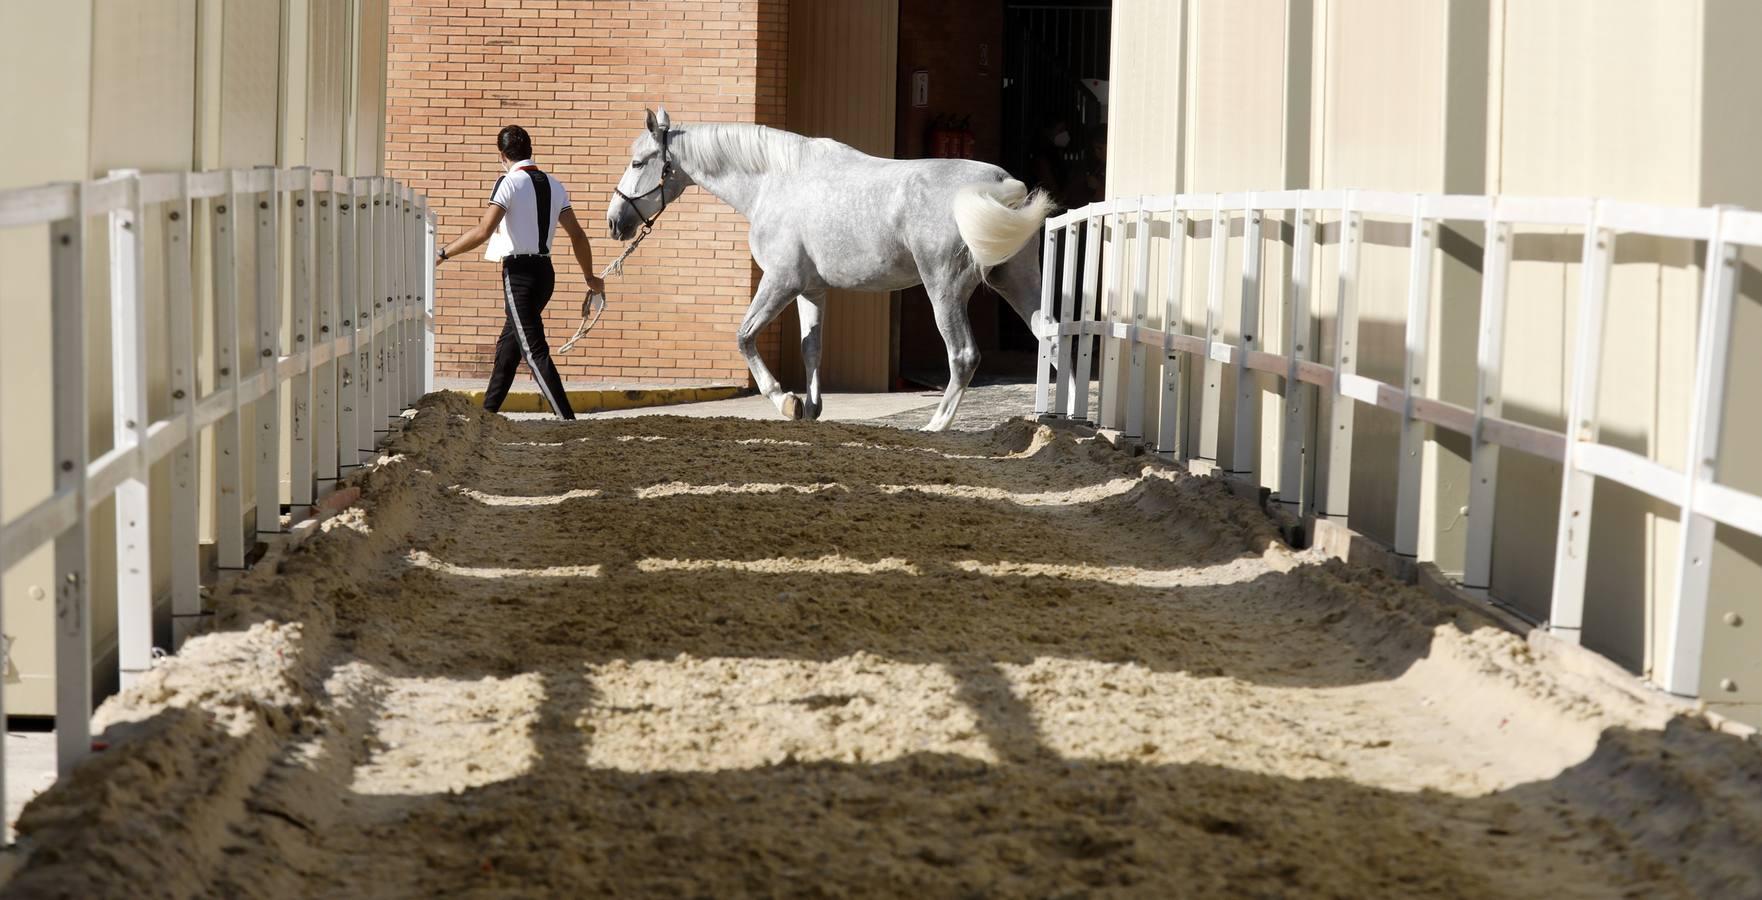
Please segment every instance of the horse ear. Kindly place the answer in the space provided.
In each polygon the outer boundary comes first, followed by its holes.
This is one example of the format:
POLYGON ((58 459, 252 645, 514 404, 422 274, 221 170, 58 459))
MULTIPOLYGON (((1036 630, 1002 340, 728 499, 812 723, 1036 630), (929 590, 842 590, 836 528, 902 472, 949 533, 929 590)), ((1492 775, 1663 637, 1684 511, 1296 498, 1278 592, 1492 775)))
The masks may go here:
POLYGON ((645 124, 645 129, 653 134, 657 131, 657 120, 656 113, 652 110, 645 108, 646 119, 645 124))
POLYGON ((663 132, 671 127, 670 117, 663 105, 659 105, 655 125, 663 132))

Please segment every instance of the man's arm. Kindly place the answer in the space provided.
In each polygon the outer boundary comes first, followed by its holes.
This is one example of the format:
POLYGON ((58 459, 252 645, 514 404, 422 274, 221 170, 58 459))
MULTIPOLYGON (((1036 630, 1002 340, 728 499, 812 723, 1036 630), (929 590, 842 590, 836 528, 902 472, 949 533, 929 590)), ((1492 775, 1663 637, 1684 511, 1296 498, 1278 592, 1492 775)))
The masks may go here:
POLYGON ((488 205, 479 223, 438 251, 439 259, 445 260, 470 251, 487 241, 501 221, 505 211, 501 206, 493 203, 488 205))
POLYGON ((584 274, 589 292, 604 294, 604 283, 595 270, 590 242, 586 234, 577 221, 572 208, 564 208, 560 214, 558 222, 570 238, 574 254, 584 274))

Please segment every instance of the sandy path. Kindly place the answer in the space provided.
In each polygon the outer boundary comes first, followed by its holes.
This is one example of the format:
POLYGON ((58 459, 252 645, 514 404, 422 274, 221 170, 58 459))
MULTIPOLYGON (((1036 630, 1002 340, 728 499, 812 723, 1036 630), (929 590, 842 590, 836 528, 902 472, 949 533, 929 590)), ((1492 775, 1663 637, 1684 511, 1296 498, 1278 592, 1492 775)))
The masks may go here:
POLYGON ((33 853, 14 891, 89 896, 125 877, 173 895, 418 897, 610 894, 668 896, 1754 896, 1762 893, 1762 753, 1630 695, 1535 662, 1521 640, 1375 575, 1280 550, 1260 513, 1214 485, 1126 458, 1103 444, 1018 423, 987 434, 929 436, 864 427, 652 418, 568 425, 490 421, 452 401, 432 401, 394 448, 401 455, 364 477, 365 498, 309 544, 250 577, 226 602, 228 632, 204 638, 104 714, 127 739, 19 823, 39 847, 111 827, 134 843, 103 854, 33 853))

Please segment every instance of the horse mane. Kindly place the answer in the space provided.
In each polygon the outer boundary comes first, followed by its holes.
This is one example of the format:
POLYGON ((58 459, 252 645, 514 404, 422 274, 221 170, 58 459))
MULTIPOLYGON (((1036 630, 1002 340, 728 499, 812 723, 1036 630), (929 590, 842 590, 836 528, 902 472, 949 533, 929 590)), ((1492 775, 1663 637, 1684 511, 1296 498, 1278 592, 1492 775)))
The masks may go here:
POLYGON ((795 171, 818 142, 793 133, 758 125, 738 124, 699 124, 686 127, 679 132, 689 138, 681 148, 709 172, 736 171, 748 174, 786 173, 795 171))

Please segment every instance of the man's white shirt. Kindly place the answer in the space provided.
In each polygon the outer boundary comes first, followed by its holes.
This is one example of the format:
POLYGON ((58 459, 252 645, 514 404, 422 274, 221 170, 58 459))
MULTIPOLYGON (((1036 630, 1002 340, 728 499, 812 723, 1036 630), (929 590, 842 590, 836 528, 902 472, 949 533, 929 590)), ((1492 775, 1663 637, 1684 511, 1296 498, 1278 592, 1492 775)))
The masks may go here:
POLYGON ((562 182, 549 174, 540 172, 530 159, 515 164, 507 174, 498 179, 492 192, 491 203, 504 209, 503 218, 486 246, 485 260, 498 261, 509 255, 548 253, 554 239, 558 218, 563 210, 570 208, 568 193, 562 182), (541 227, 539 207, 541 193, 548 195, 548 204, 541 227), (535 183, 535 174, 547 183, 541 187, 535 183))

